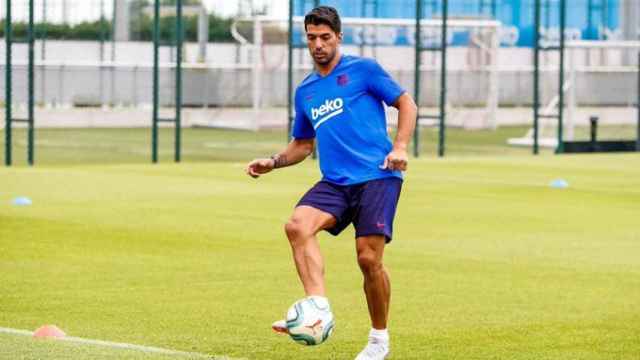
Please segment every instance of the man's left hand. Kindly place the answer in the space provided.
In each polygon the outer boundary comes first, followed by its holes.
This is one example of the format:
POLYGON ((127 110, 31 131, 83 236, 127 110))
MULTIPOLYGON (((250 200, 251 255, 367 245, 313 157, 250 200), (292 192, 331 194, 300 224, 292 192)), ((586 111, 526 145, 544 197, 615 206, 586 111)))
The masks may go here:
POLYGON ((382 169, 386 169, 392 171, 396 170, 403 171, 407 171, 408 161, 408 155, 406 149, 394 148, 385 158, 384 163, 379 167, 382 169))

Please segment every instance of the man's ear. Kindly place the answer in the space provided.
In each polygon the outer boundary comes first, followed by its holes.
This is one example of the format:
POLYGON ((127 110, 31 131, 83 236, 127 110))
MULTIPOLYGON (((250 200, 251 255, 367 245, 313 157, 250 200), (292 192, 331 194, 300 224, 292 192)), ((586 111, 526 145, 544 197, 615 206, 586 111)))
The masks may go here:
POLYGON ((342 43, 343 39, 343 33, 341 32, 339 33, 338 33, 337 37, 339 42, 342 43))

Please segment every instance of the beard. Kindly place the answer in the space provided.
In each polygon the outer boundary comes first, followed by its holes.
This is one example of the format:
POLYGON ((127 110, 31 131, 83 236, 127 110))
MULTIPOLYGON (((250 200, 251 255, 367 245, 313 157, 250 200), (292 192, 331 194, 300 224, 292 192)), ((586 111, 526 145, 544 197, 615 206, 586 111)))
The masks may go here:
POLYGON ((336 51, 334 50, 334 51, 329 53, 325 52, 319 53, 312 53, 312 57, 317 65, 319 65, 323 66, 329 64, 334 59, 336 55, 336 51))

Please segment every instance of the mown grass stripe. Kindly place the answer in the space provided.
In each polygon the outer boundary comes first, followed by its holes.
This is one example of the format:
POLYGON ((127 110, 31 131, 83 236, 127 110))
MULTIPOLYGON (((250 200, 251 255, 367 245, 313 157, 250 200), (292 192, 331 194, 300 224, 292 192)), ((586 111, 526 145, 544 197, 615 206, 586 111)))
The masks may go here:
MULTIPOLYGON (((239 359, 234 359, 224 356, 223 357, 194 352, 187 352, 176 350, 157 347, 125 343, 113 342, 101 340, 67 336, 62 338, 57 338, 55 340, 81 344, 104 346, 107 347, 120 349, 142 351, 140 352, 177 356, 183 356, 193 358, 228 360, 241 360, 239 359)), ((10 328, 0 327, 0 333, 23 336, 33 336, 33 332, 24 330, 10 328)))

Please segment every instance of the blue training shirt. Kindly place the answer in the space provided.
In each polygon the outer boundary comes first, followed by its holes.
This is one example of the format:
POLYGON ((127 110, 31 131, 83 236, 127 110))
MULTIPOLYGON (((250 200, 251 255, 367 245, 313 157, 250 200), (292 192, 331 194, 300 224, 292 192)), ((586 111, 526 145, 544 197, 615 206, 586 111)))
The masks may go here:
POLYGON ((324 180, 339 185, 350 185, 387 177, 402 177, 401 171, 391 171, 379 168, 392 148, 392 143, 388 137, 385 111, 382 102, 391 105, 405 92, 375 60, 361 57, 342 55, 339 62, 329 75, 323 76, 315 72, 306 77, 295 91, 295 118, 292 135, 297 139, 317 138, 320 168, 324 180))

